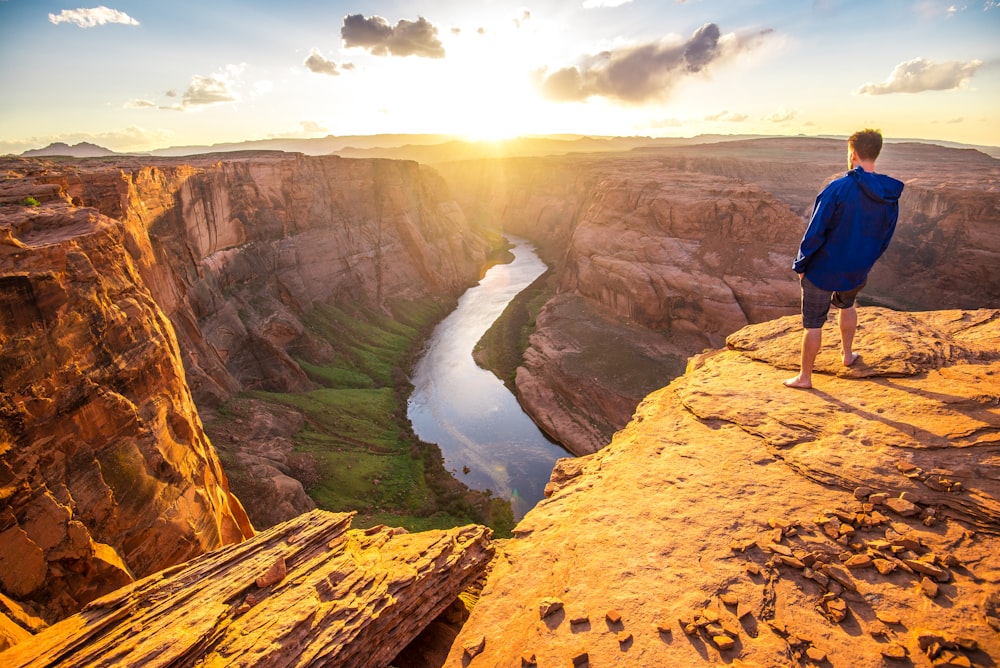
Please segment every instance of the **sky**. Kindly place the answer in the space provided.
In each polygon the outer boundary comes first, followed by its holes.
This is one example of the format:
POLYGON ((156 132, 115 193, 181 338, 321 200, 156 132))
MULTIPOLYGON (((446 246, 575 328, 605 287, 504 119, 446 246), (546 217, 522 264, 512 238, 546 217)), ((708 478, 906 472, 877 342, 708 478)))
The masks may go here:
POLYGON ((0 155, 61 143, 91 142, 122 153, 280 137, 434 133, 476 140, 547 134, 689 137, 701 134, 846 135, 865 127, 881 128, 887 139, 912 138, 1000 146, 1000 0, 558 0, 169 0, 104 0, 107 5, 41 0, 0 0, 0 155))

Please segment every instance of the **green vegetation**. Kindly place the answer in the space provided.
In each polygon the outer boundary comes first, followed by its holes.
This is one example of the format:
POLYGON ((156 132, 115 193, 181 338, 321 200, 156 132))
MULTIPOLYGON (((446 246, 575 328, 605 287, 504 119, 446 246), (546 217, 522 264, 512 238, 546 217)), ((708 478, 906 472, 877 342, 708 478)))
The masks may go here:
POLYGON ((35 207, 40 206, 40 202, 32 196, 26 196, 21 202, 22 206, 35 207))
POLYGON ((318 507, 333 511, 358 511, 355 526, 366 527, 381 524, 401 526, 414 531, 476 523, 491 525, 498 536, 509 536, 514 523, 509 502, 466 487, 445 470, 438 446, 421 442, 412 431, 406 412, 406 402, 412 389, 406 374, 433 324, 446 315, 452 305, 429 299, 392 304, 393 318, 369 308, 324 306, 313 311, 304 321, 311 332, 328 342, 333 351, 332 358, 323 362, 296 360, 320 389, 300 393, 252 392, 251 398, 293 407, 306 417, 305 425, 294 438, 304 469, 300 478, 318 507))
POLYGON ((514 378, 517 367, 521 364, 524 352, 528 346, 528 340, 535 328, 535 320, 542 307, 555 293, 554 277, 551 271, 547 271, 513 299, 501 315, 475 346, 473 356, 478 365, 493 372, 511 391, 515 393, 514 378))

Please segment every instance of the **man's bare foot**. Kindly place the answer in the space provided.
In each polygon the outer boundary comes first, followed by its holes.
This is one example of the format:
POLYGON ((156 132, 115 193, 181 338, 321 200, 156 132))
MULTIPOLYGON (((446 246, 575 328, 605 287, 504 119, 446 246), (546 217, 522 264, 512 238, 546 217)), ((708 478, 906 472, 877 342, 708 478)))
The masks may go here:
POLYGON ((811 389, 812 386, 810 381, 808 380, 803 381, 799 376, 787 379, 782 383, 787 387, 799 389, 811 389))
POLYGON ((850 356, 845 356, 843 359, 843 364, 848 367, 852 365, 856 362, 859 357, 859 353, 853 351, 850 356))

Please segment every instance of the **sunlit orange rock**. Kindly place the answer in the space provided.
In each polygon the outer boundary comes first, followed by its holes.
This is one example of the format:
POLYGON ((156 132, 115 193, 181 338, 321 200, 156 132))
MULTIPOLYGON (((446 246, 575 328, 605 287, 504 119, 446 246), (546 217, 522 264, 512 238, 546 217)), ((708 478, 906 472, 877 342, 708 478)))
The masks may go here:
POLYGON ((882 667, 883 656, 908 657, 917 666, 942 658, 988 666, 1000 660, 1000 481, 995 473, 1000 442, 1000 310, 905 313, 862 307, 855 348, 862 356, 850 369, 841 366, 834 320, 828 324, 812 390, 787 389, 781 382, 797 369, 801 329, 797 315, 745 327, 728 337, 728 347, 694 357, 687 373, 647 397, 607 447, 587 457, 560 460, 544 499, 514 529, 514 539, 504 543, 479 601, 459 635, 445 666, 463 666, 463 644, 485 636, 485 646, 467 666, 519 665, 523 652, 533 653, 538 665, 567 665, 584 652, 592 665, 690 666, 735 663, 764 666, 824 660, 833 666, 882 667), (556 596, 566 615, 539 620, 539 603, 556 596), (919 511, 898 513, 886 500, 903 497, 919 511), (892 569, 860 567, 866 556, 895 565, 892 569), (569 623, 584 616, 594 620, 586 631, 569 623), (621 614, 619 626, 604 620, 609 608, 621 614), (631 634, 630 644, 620 644, 621 633, 631 634))

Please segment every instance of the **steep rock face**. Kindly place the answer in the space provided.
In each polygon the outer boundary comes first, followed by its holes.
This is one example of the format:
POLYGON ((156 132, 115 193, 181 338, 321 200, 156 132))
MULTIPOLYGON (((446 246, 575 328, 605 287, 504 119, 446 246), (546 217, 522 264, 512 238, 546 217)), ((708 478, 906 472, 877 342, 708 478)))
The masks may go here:
POLYGON ((859 360, 851 369, 839 364, 834 323, 829 324, 812 391, 792 390, 780 384, 798 365, 799 322, 794 316, 744 328, 729 338, 728 348, 696 357, 689 372, 648 397, 607 448, 587 457, 559 461, 545 500, 527 514, 503 548, 480 600, 453 647, 447 666, 550 665, 686 666, 737 663, 767 666, 807 663, 853 667, 884 666, 891 658, 915 664, 991 665, 1000 659, 1000 480, 997 471, 1000 437, 1000 310, 899 313, 873 307, 860 309, 859 360))
POLYGON ((205 434, 188 389, 173 329, 144 285, 133 250, 145 244, 126 226, 89 209, 55 201, 36 208, 8 207, 0 208, 0 226, 7 240, 0 244, 0 500, 0 589, 11 598, 34 606, 50 622, 125 583, 218 546, 244 540, 254 532, 238 500, 230 494, 225 476, 205 434))
POLYGON ((84 611, 3 653, 4 666, 106 665, 126 661, 128 665, 219 666, 385 666, 484 571, 493 553, 487 527, 473 526, 411 534, 382 526, 365 531, 349 530, 352 515, 313 511, 270 529, 241 544, 218 550, 178 567, 151 576, 90 604, 84 611))
MULTIPOLYGON (((103 215, 123 226, 124 242, 141 281, 173 325, 190 388, 198 404, 214 407, 244 390, 301 391, 315 387, 296 360, 322 363, 333 355, 326 343, 310 335, 302 320, 317 305, 342 301, 391 311, 393 300, 431 296, 452 298, 477 277, 486 255, 486 243, 470 229, 439 176, 415 163, 374 160, 366 161, 276 153, 246 153, 179 159, 121 158, 97 161, 6 160, 9 175, 0 194, 0 203, 18 203, 30 194, 46 207, 64 206, 80 217, 103 215)), ((256 516, 279 522, 314 507, 299 481, 289 474, 288 455, 257 440, 251 449, 269 451, 265 456, 234 454, 248 469, 262 496, 273 500, 266 509, 255 509, 256 516)), ((250 423, 245 434, 228 434, 237 443, 259 436, 250 423)))
POLYGON ((222 401, 242 389, 301 390, 312 386, 292 355, 323 356, 323 346, 305 333, 301 318, 318 305, 339 299, 389 309, 392 300, 434 295, 454 296, 476 278, 486 255, 486 243, 472 232, 439 176, 415 163, 383 160, 348 160, 275 153, 249 153, 170 160, 117 161, 99 168, 77 164, 50 176, 76 203, 93 207, 148 233, 153 254, 138 265, 151 293, 175 326, 192 390, 199 401, 222 401))

